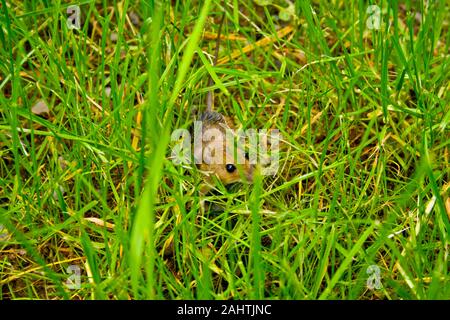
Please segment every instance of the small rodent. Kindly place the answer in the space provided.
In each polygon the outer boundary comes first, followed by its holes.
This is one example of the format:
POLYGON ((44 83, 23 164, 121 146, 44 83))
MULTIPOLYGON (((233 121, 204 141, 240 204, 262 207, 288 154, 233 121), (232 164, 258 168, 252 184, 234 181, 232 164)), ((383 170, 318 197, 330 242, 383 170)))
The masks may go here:
MULTIPOLYGON (((200 115, 200 120, 202 124, 202 130, 201 135, 202 139, 202 150, 194 150, 194 154, 202 155, 203 159, 206 157, 214 157, 217 161, 202 161, 196 166, 204 173, 207 184, 211 184, 213 174, 225 185, 237 182, 245 182, 249 183, 253 182, 253 177, 254 165, 250 164, 246 156, 242 146, 234 147, 234 141, 226 139, 226 131, 232 132, 233 128, 230 121, 220 113, 213 111, 213 89, 207 93, 207 102, 206 111, 200 115), (205 150, 215 150, 210 154, 205 156, 205 150), (214 151, 222 151, 222 154, 214 154, 214 151)), ((213 65, 217 63, 220 39, 222 26, 225 18, 225 12, 219 26, 218 36, 213 65)), ((213 83, 211 76, 207 85, 211 87, 213 83)))

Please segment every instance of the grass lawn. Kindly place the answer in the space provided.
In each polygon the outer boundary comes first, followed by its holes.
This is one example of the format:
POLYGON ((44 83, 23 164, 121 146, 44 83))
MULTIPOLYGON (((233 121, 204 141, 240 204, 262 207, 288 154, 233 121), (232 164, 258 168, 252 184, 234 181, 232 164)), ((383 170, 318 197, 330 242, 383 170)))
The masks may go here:
POLYGON ((166 1, 77 1, 0 0, 0 299, 450 299, 450 63, 449 4, 445 1, 244 0, 166 1), (215 109, 232 119, 238 129, 280 130, 279 167, 274 175, 255 175, 254 183, 224 186, 218 180, 212 192, 201 194, 203 177, 194 164, 177 165, 170 158, 177 143, 171 136, 175 129, 189 129, 195 120, 194 113, 204 110, 207 91, 215 89, 215 109), (212 64, 221 17, 225 13, 217 65, 212 64))

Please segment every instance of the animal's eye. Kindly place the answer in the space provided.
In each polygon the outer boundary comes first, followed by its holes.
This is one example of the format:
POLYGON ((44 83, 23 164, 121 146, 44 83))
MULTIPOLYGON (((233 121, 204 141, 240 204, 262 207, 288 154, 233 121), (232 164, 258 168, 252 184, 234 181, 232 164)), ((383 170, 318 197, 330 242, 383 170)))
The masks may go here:
POLYGON ((226 167, 227 172, 232 173, 236 170, 236 169, 235 165, 231 164, 227 164, 226 167))

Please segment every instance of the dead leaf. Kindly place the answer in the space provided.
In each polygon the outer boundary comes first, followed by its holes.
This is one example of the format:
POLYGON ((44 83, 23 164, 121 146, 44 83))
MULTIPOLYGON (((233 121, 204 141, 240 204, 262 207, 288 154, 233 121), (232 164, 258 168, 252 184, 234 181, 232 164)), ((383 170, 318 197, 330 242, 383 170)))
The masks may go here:
POLYGON ((109 229, 114 229, 115 227, 115 225, 111 223, 105 222, 105 221, 98 218, 92 217, 87 217, 89 218, 84 218, 84 219, 100 226, 105 227, 109 229))
POLYGON ((221 58, 217 61, 217 66, 228 62, 229 61, 241 56, 242 54, 246 54, 254 50, 259 47, 259 48, 263 48, 265 46, 275 42, 284 37, 290 33, 295 30, 293 26, 289 25, 278 31, 276 36, 266 37, 260 40, 253 44, 250 44, 241 49, 236 49, 228 56, 221 58))
POLYGON ((49 109, 47 105, 43 100, 39 100, 32 108, 31 110, 34 114, 39 115, 46 113, 49 113, 49 109))

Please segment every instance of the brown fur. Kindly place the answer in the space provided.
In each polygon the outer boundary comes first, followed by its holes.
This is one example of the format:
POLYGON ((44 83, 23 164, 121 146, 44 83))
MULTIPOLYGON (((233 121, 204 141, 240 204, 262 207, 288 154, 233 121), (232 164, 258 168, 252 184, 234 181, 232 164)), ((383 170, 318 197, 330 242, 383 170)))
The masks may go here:
POLYGON ((214 175, 225 185, 237 182, 252 182, 253 178, 253 167, 245 157, 245 152, 239 144, 235 150, 236 155, 233 157, 234 142, 226 140, 226 129, 232 130, 231 122, 218 112, 206 112, 201 115, 202 126, 203 150, 194 150, 195 154, 203 154, 203 162, 197 166, 206 176, 205 180, 209 183, 213 182, 212 176, 214 175), (233 164, 237 169, 233 172, 228 172, 226 168, 227 164, 233 164), (222 154, 208 154, 212 150, 219 152, 222 151, 222 154), (212 134, 215 137, 208 137, 208 133, 212 134), (210 159, 208 164, 208 159, 210 159))

